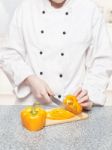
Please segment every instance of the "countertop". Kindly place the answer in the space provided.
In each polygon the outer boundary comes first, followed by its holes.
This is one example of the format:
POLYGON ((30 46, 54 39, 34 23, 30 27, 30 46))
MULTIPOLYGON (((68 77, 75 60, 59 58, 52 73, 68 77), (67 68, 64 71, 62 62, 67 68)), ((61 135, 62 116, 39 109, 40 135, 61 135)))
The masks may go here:
POLYGON ((37 132, 30 132, 24 128, 22 126, 20 122, 20 116, 19 116, 21 109, 26 106, 0 106, 0 150, 112 150, 112 107, 99 107, 93 108, 92 112, 88 112, 89 116, 90 117, 86 120, 85 120, 58 125, 46 127, 42 130, 37 132))

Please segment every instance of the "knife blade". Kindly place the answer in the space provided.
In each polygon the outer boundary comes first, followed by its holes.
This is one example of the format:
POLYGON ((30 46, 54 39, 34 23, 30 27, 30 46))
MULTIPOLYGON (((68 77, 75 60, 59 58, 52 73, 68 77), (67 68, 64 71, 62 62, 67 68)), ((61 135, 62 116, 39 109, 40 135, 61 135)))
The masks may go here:
POLYGON ((56 104, 59 106, 64 107, 64 104, 58 99, 53 96, 50 96, 51 100, 56 104))

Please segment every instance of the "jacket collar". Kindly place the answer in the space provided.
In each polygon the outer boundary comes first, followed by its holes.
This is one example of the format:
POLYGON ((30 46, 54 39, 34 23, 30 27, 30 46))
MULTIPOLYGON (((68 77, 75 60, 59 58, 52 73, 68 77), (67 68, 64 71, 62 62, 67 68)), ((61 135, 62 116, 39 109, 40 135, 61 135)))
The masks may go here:
POLYGON ((60 8, 57 9, 52 6, 51 5, 50 1, 48 0, 42 0, 45 8, 47 11, 66 11, 70 9, 71 9, 72 5, 72 2, 75 0, 66 0, 65 4, 60 8))

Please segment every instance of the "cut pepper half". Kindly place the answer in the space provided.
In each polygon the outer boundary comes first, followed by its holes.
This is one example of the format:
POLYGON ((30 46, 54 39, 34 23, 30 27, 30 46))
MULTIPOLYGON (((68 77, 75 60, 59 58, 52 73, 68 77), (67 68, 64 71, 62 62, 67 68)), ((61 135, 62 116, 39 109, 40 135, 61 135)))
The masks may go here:
POLYGON ((56 120, 62 120, 69 119, 75 116, 74 114, 62 108, 53 108, 55 109, 48 110, 47 113, 47 119, 56 120))

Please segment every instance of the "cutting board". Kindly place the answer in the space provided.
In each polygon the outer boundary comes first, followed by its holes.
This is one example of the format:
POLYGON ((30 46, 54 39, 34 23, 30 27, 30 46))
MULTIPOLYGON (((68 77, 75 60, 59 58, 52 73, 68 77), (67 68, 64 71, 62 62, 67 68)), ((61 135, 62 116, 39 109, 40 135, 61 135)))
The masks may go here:
POLYGON ((69 119, 63 120, 52 120, 46 119, 46 126, 56 125, 57 124, 61 124, 65 123, 70 122, 81 120, 87 119, 88 118, 88 114, 83 112, 81 114, 69 119))

